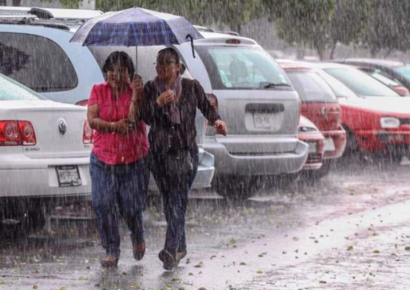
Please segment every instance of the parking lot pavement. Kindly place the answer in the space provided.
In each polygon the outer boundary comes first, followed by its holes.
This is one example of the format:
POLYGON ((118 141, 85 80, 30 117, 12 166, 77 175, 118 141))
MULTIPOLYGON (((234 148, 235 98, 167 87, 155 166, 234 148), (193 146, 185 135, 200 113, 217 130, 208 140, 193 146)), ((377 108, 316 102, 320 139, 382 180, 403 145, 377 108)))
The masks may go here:
POLYGON ((141 262, 132 260, 131 243, 125 231, 122 243, 122 254, 118 268, 107 271, 100 268, 99 261, 103 256, 93 221, 72 222, 53 219, 47 238, 38 236, 6 242, 0 248, 0 289, 173 289, 279 289, 307 289, 351 289, 347 285, 354 285, 355 289, 401 289, 402 285, 407 287, 405 279, 408 274, 409 252, 405 250, 408 245, 409 219, 406 215, 410 200, 409 180, 410 167, 404 163, 398 168, 383 172, 378 168, 339 168, 316 184, 297 183, 287 188, 260 191, 257 196, 240 205, 231 204, 209 192, 197 192, 192 195, 187 215, 188 255, 175 272, 164 272, 156 255, 163 245, 165 224, 160 202, 154 198, 146 211, 147 254, 141 262))

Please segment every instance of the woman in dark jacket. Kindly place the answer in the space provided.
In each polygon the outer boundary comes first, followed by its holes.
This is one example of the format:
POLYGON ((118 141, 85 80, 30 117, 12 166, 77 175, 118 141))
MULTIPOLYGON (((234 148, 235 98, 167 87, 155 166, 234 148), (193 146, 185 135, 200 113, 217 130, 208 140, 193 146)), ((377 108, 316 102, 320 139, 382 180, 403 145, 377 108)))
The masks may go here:
POLYGON ((134 102, 130 109, 130 119, 140 119, 150 126, 149 138, 151 161, 150 167, 163 198, 165 216, 168 224, 164 249, 158 255, 166 270, 171 270, 176 267, 181 259, 187 254, 185 232, 185 216, 189 190, 196 173, 198 162, 198 147, 196 143, 196 129, 195 125, 196 109, 199 108, 203 114, 215 128, 216 132, 225 135, 227 131, 226 125, 221 119, 215 108, 208 99, 199 81, 182 78, 180 73, 181 65, 178 52, 172 48, 166 48, 158 52, 156 65, 157 77, 145 84, 142 98, 139 102, 134 102))

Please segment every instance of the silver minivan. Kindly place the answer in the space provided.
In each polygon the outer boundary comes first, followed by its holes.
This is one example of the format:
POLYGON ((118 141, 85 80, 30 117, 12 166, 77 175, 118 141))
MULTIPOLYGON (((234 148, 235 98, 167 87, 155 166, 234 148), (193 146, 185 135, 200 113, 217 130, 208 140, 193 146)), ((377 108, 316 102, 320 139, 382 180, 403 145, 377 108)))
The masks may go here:
POLYGON ((308 145, 297 139, 297 131, 299 119, 299 101, 298 96, 284 72, 266 51, 253 40, 235 35, 202 31, 203 39, 195 41, 196 58, 193 57, 190 44, 185 44, 177 46, 187 67, 195 79, 199 80, 209 97, 218 108, 220 114, 228 126, 228 136, 215 135, 212 126, 208 128, 203 148, 215 156, 216 175, 214 179, 214 185, 218 193, 227 197, 245 198, 251 196, 255 191, 260 183, 261 178, 296 172, 300 170, 304 164, 308 153, 308 145))

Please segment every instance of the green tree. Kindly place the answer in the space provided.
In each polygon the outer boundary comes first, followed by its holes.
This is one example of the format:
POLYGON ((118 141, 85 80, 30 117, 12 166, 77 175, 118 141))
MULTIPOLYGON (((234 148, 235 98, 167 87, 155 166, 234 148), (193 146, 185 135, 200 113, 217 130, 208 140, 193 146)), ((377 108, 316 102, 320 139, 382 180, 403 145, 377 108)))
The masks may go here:
POLYGON ((335 0, 289 0, 285 1, 277 0, 263 0, 263 4, 269 13, 269 19, 275 23, 278 32, 278 36, 289 43, 308 47, 315 48, 321 60, 324 58, 324 53, 332 42, 330 24, 335 8, 335 0))
POLYGON ((373 3, 371 15, 367 24, 367 28, 363 36, 363 42, 369 49, 372 55, 375 56, 379 51, 383 49, 387 50, 387 55, 393 50, 405 51, 409 48, 410 42, 410 21, 409 17, 410 13, 410 2, 406 0, 374 0, 373 3))

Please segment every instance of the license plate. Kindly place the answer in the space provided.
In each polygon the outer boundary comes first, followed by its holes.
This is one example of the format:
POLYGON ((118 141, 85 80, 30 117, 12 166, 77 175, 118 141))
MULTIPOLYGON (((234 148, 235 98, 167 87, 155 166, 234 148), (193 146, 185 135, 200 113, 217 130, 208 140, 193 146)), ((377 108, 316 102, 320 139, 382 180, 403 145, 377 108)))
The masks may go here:
POLYGON ((309 153, 316 153, 317 151, 317 143, 315 142, 308 142, 309 148, 309 153))
POLYGON ((268 129, 272 127, 272 122, 271 115, 269 114, 258 113, 254 113, 253 115, 254 123, 255 128, 264 128, 268 129))
POLYGON ((405 138, 405 136, 403 135, 389 135, 388 138, 389 141, 403 141, 405 138))
POLYGON ((76 165, 65 165, 61 166, 57 166, 56 168, 57 176, 59 184, 60 187, 79 186, 83 185, 82 184, 79 173, 78 168, 76 165))
POLYGON ((324 147, 324 151, 335 151, 335 146, 332 138, 326 138, 325 141, 324 147))

